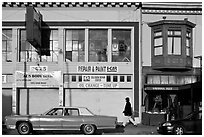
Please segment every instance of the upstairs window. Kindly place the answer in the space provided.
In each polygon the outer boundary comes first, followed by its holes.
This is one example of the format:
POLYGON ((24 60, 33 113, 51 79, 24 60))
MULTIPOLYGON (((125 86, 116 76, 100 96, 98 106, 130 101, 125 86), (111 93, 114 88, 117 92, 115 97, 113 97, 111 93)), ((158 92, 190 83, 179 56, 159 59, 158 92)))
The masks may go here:
POLYGON ((106 29, 102 30, 104 29, 90 29, 89 32, 88 51, 88 56, 89 62, 107 62, 108 58, 107 60, 107 54, 108 38, 108 30, 106 29))
POLYGON ((181 30, 168 30, 168 55, 181 55, 181 41, 182 43, 181 39, 182 41, 181 34, 181 30))
POLYGON ((20 34, 19 49, 19 61, 22 62, 28 62, 39 61, 40 58, 38 53, 36 49, 28 42, 26 40, 26 30, 22 30, 24 29, 20 30, 20 34))
POLYGON ((2 62, 12 62, 12 43, 11 45, 12 41, 12 30, 10 29, 3 29, 2 32, 2 62))
POLYGON ((190 52, 191 42, 191 31, 189 30, 187 30, 186 35, 186 56, 190 56, 190 52))
POLYGON ((160 30, 158 30, 154 32, 154 54, 155 56, 160 55, 164 54, 163 53, 163 44, 162 31, 160 30))
POLYGON ((67 63, 67 61, 76 62, 84 62, 85 60, 85 30, 66 30, 66 38, 65 53, 65 57, 67 63))
POLYGON ((112 62, 131 62, 131 30, 127 29, 113 29, 112 32, 112 62))
POLYGON ((41 60, 43 62, 57 62, 58 60, 58 53, 59 55, 58 48, 58 30, 43 29, 42 32, 42 44, 43 48, 41 48, 43 55, 42 53, 41 60))

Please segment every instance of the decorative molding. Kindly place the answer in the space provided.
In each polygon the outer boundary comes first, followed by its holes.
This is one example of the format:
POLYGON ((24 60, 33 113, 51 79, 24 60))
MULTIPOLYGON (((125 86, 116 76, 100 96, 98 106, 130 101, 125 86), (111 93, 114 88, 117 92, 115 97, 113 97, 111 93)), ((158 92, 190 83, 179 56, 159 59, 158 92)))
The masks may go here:
POLYGON ((3 2, 2 5, 2 7, 24 7, 28 6, 41 7, 137 7, 139 6, 139 2, 3 2))
POLYGON ((142 7, 142 14, 169 14, 196 15, 202 15, 202 3, 178 3, 180 2, 174 3, 152 3, 130 2, 3 2, 2 5, 2 7, 25 7, 30 6, 46 8, 51 7, 94 7, 105 8, 103 7, 112 8, 122 8, 126 7, 131 8, 136 8, 142 7))
POLYGON ((182 9, 184 10, 180 9, 177 9, 179 10, 173 9, 174 10, 170 9, 143 9, 142 12, 142 14, 174 14, 179 15, 177 14, 182 15, 180 14, 185 15, 202 15, 202 11, 200 10, 188 10, 182 9))

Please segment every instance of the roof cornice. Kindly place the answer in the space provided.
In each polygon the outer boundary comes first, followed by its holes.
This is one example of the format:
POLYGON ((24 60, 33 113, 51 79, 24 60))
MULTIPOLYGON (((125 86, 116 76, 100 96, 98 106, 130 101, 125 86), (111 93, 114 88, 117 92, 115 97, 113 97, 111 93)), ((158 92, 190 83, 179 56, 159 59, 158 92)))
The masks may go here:
POLYGON ((2 5, 2 7, 25 7, 29 6, 40 7, 138 7, 139 3, 140 2, 3 2, 2 5))

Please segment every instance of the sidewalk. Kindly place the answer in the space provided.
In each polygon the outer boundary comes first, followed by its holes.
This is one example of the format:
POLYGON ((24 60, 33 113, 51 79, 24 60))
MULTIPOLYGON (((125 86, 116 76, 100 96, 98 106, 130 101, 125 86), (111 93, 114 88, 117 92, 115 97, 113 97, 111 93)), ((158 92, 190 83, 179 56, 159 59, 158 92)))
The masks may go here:
POLYGON ((104 133, 104 135, 159 135, 157 132, 157 126, 149 126, 141 124, 136 125, 138 126, 131 125, 133 124, 128 124, 124 129, 124 130, 123 132, 109 133, 104 133))

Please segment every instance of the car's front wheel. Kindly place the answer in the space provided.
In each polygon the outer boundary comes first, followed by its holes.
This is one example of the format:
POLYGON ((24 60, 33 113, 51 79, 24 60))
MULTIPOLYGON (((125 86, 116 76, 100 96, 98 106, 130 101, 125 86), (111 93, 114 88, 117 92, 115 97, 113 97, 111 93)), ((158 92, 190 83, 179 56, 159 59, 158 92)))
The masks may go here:
POLYGON ((175 126, 174 130, 174 134, 177 135, 183 135, 184 133, 184 128, 183 127, 178 125, 179 126, 175 126))
POLYGON ((27 122, 23 122, 19 124, 17 128, 19 134, 22 135, 27 135, 31 133, 32 129, 29 123, 27 122))
POLYGON ((94 134, 96 129, 94 125, 90 124, 87 124, 83 126, 82 129, 83 133, 86 135, 90 135, 94 134))

